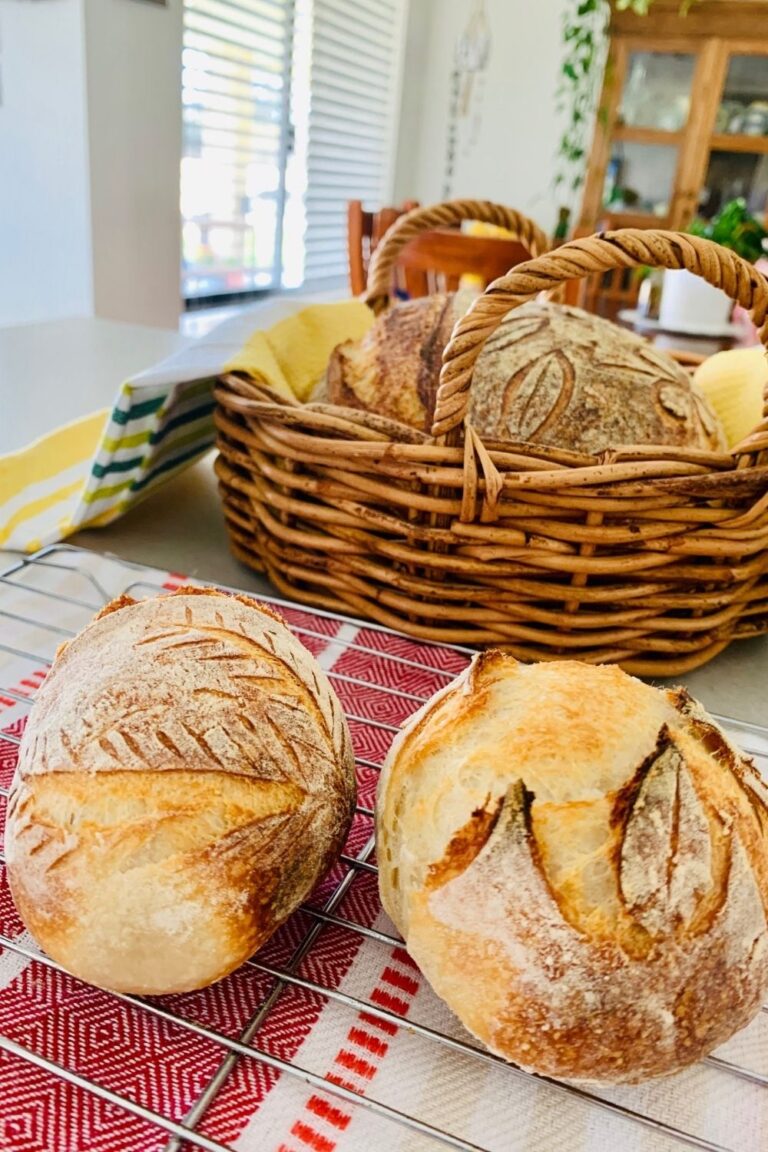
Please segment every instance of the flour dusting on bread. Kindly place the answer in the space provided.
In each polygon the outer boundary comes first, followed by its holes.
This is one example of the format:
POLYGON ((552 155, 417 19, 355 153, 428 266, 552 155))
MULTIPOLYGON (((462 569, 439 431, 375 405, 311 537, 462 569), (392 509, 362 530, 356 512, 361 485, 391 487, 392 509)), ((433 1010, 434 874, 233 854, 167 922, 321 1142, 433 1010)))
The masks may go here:
POLYGON ((539 1072, 582 1080, 634 1081, 679 1070, 720 1044, 752 1018, 768 991, 768 819, 754 769, 687 693, 656 690, 616 669, 566 661, 526 666, 499 652, 476 656, 472 666, 414 716, 395 741, 381 774, 377 826, 382 900, 436 991, 491 1050, 539 1072))
POLYGON ((69 970, 107 988, 145 993, 180 991, 210 983, 244 961, 304 899, 341 849, 352 815, 355 791, 353 750, 340 704, 319 665, 274 613, 249 599, 185 587, 172 595, 140 602, 121 596, 60 652, 36 700, 23 739, 9 808, 6 848, 11 889, 23 919, 40 944, 69 970))

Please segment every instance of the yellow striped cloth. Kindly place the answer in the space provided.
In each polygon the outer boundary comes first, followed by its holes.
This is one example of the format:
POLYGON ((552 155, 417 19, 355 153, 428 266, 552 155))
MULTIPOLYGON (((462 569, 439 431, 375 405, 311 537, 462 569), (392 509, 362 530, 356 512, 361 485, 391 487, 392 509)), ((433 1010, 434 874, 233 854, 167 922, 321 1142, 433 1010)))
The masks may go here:
POLYGON ((18 450, 0 457, 0 548, 33 551, 64 538, 81 527, 108 524, 145 495, 196 460, 212 446, 214 440, 212 387, 216 377, 225 370, 248 370, 284 395, 291 393, 304 400, 323 373, 333 347, 344 339, 359 339, 373 322, 372 314, 359 300, 303 307, 300 300, 278 299, 260 308, 257 315, 265 327, 243 329, 244 317, 218 327, 202 340, 122 385, 111 410, 96 411, 18 450))

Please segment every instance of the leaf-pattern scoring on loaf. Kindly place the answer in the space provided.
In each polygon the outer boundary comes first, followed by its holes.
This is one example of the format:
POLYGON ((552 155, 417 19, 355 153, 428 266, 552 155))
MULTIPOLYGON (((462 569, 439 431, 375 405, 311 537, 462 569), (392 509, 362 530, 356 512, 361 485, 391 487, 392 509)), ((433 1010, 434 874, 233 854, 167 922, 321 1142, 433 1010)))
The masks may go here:
POLYGON ((651 760, 644 765, 626 815, 620 852, 619 882, 623 899, 632 916, 652 934, 659 935, 691 921, 699 902, 712 886, 712 857, 709 820, 692 783, 684 757, 665 727, 660 733, 658 746, 651 760))
POLYGON ((695 395, 686 374, 673 360, 655 351, 640 337, 603 319, 575 308, 543 302, 531 302, 507 315, 480 353, 475 368, 469 402, 469 419, 480 435, 495 440, 524 440, 594 453, 622 445, 653 443, 716 449, 725 446, 722 431, 702 394, 695 395))

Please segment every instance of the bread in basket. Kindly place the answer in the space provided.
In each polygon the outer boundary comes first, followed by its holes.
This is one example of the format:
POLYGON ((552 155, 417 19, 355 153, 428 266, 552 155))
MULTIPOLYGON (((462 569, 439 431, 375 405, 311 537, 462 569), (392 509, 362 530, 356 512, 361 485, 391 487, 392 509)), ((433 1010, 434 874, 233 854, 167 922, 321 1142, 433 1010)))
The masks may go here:
MULTIPOLYGON (((503 647, 523 661, 569 657, 595 662, 616 662, 639 675, 678 675, 706 662, 737 638, 768 632, 768 409, 753 432, 728 452, 642 444, 591 455, 531 444, 483 441, 466 418, 473 367, 482 346, 508 311, 563 283, 615 268, 645 265, 688 269, 724 290, 751 312, 765 342, 768 282, 751 264, 707 240, 674 232, 628 229, 577 240, 519 266, 489 287, 456 327, 445 353, 433 423, 429 435, 371 413, 329 405, 292 403, 242 375, 226 375, 216 388, 220 486, 233 550, 245 563, 264 571, 282 594, 317 606, 361 616, 428 640, 503 647)), ((461 201, 412 212, 396 223, 384 239, 371 268, 368 299, 376 312, 386 305, 391 263, 415 230, 469 218, 516 226, 524 244, 538 231, 526 218, 482 202, 461 201)))

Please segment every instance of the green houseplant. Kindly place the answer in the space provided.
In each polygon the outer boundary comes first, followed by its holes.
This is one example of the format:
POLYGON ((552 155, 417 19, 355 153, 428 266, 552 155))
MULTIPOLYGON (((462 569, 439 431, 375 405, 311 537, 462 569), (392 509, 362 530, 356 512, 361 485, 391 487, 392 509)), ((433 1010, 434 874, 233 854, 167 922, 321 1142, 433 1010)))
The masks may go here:
POLYGON ((558 145, 554 181, 555 188, 561 188, 565 199, 570 200, 583 183, 586 157, 598 87, 604 64, 610 8, 607 0, 572 0, 563 15, 563 56, 557 93, 557 109, 564 117, 564 124, 558 145))
POLYGON ((739 197, 726 203, 718 213, 710 220, 706 221, 698 217, 691 222, 688 231, 692 234, 710 239, 732 250, 754 264, 764 253, 764 243, 768 238, 768 232, 756 217, 750 213, 745 200, 739 197))

